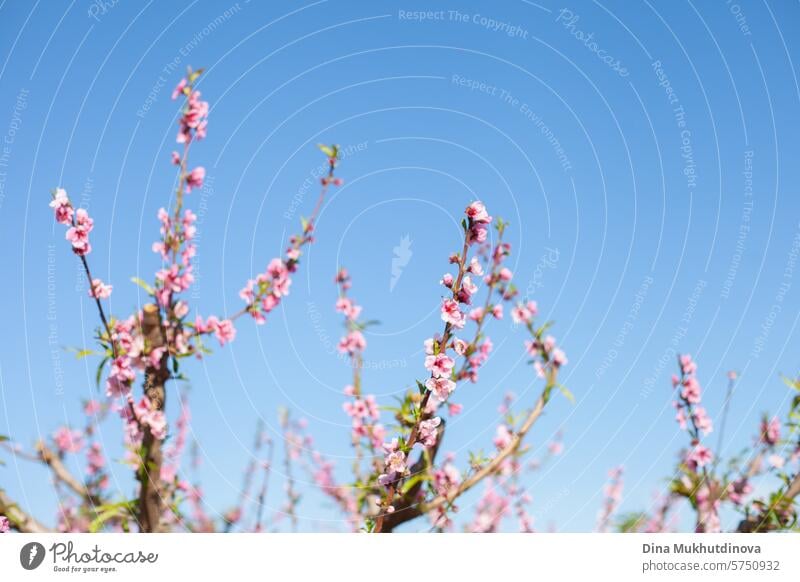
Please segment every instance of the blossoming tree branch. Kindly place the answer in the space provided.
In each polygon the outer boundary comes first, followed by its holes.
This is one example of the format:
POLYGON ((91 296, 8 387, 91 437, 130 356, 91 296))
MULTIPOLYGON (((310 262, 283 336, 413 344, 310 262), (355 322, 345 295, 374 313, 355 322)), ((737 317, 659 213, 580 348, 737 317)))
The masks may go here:
MULTIPOLYGON (((503 239, 509 224, 493 218, 480 200, 467 205, 462 221, 463 238, 460 248, 443 258, 441 327, 422 339, 424 352, 411 388, 395 404, 379 403, 362 378, 367 326, 351 275, 342 267, 333 278, 339 296, 331 305, 343 318, 344 334, 337 346, 351 364, 352 375, 343 390, 342 410, 350 422, 349 441, 353 450, 350 480, 338 482, 334 463, 316 449, 305 422, 283 409, 279 416, 283 449, 284 505, 272 516, 265 505, 276 446, 259 425, 253 444, 253 459, 245 469, 239 499, 220 521, 207 516, 201 486, 188 480, 182 465, 187 455, 193 467, 200 461, 196 448, 186 452, 191 415, 185 394, 171 405, 181 412, 171 427, 166 418, 168 386, 179 384, 189 361, 210 355, 207 343, 213 338, 222 346, 234 340, 241 318, 265 325, 270 313, 286 299, 305 248, 314 242, 314 226, 329 189, 343 183, 336 175, 339 154, 337 146, 319 146, 328 161, 318 200, 281 256, 269 260, 265 271, 246 282, 240 293, 244 306, 231 316, 188 316, 199 309, 189 303, 195 253, 196 216, 188 206, 191 191, 203 187, 205 168, 189 164, 190 147, 206 137, 209 107, 195 86, 202 72, 189 70, 171 96, 182 101, 176 151, 170 155, 178 177, 172 208, 158 210, 159 236, 152 248, 162 262, 152 281, 133 280, 147 292, 148 301, 132 315, 111 314, 107 308, 113 285, 93 276, 90 262, 94 222, 85 209, 75 207, 64 188, 53 191, 50 207, 85 275, 98 318, 97 349, 80 355, 96 355, 105 396, 84 402, 85 424, 81 427, 62 426, 30 448, 5 436, 0 441, 6 454, 47 467, 60 500, 55 524, 47 523, 0 489, 0 531, 42 532, 51 531, 268 531, 283 517, 297 529, 297 510, 303 496, 296 483, 300 471, 335 504, 349 530, 388 533, 407 523, 419 521, 418 530, 453 531, 462 496, 475 487, 482 491, 463 527, 474 532, 500 531, 506 518, 514 518, 517 531, 535 532, 531 494, 521 484, 526 472, 538 470, 547 459, 527 460, 527 438, 555 393, 574 398, 558 379, 568 357, 549 333, 550 323, 538 324, 536 301, 521 301, 506 262, 512 247, 503 239), (453 394, 478 381, 481 368, 489 363, 493 345, 487 331, 506 313, 529 336, 521 346, 541 387, 536 398, 521 405, 512 393, 504 397, 490 455, 472 453, 466 466, 459 467, 454 454, 445 452, 446 421, 462 411, 453 394), (110 415, 118 416, 128 464, 135 478, 135 490, 122 499, 109 489, 108 457, 96 436, 99 423, 110 415), (86 478, 78 479, 67 468, 67 457, 82 454, 86 478)), ((731 506, 741 517, 727 529, 750 532, 791 529, 796 526, 800 476, 787 471, 799 458, 800 382, 786 381, 796 394, 785 422, 765 415, 751 448, 723 465, 707 441, 714 424, 704 407, 694 361, 686 355, 679 357, 679 374, 673 378, 677 422, 689 439, 662 495, 645 511, 617 516, 624 488, 622 467, 611 470, 598 520, 598 531, 671 531, 679 507, 690 508, 697 532, 722 531, 722 506, 731 506), (752 480, 767 472, 777 477, 778 488, 767 496, 753 497, 752 480)), ((562 452, 561 432, 537 437, 547 443, 548 458, 562 452)), ((730 373, 729 399, 737 379, 730 373)), ((723 448, 722 427, 716 448, 723 448)))

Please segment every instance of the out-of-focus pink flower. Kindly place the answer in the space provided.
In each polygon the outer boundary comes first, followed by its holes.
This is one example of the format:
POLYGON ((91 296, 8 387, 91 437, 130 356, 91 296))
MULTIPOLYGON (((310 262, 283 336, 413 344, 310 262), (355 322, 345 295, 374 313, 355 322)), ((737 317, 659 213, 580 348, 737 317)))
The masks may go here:
POLYGON ((338 345, 338 348, 341 353, 346 353, 350 355, 353 355, 364 350, 366 346, 366 341, 362 333, 357 330, 353 330, 341 339, 338 345))
POLYGON ((693 419, 697 429, 701 431, 705 434, 712 432, 713 426, 711 419, 704 408, 701 406, 696 406, 693 410, 693 419))
POLYGON ((105 284, 102 280, 95 278, 91 282, 91 287, 88 291, 89 296, 98 299, 106 299, 110 296, 112 292, 113 286, 105 284))
POLYGON ((186 175, 186 193, 190 192, 192 188, 202 188, 206 172, 205 168, 199 165, 186 175))
POLYGON ((780 429, 781 427, 780 422, 777 417, 774 417, 768 421, 765 417, 761 423, 761 428, 760 441, 769 446, 774 446, 780 439, 780 429))
POLYGON ((713 459, 713 455, 711 451, 701 444, 696 444, 687 456, 687 461, 691 468, 703 467, 710 463, 713 459))
POLYGON ((83 448, 83 436, 81 431, 77 430, 72 430, 65 426, 61 426, 53 435, 53 441, 61 453, 77 453, 83 448))
POLYGON ((509 429, 505 424, 502 424, 497 427, 496 432, 495 438, 493 440, 494 445, 498 450, 503 449, 509 445, 512 441, 513 435, 509 429))
POLYGON ((188 81, 186 78, 182 78, 177 85, 173 91, 171 97, 172 100, 176 100, 178 97, 184 93, 184 89, 188 86, 188 81))

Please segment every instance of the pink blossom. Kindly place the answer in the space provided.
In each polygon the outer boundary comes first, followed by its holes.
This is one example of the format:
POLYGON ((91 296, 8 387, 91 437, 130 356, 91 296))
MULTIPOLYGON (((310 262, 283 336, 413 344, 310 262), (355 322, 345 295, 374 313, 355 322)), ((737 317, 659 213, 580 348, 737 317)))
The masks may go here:
POLYGON ((749 483, 746 477, 741 478, 728 484, 728 498, 736 505, 741 505, 743 502, 745 497, 752 492, 753 488, 749 483))
POLYGON ((191 171, 186 177, 186 193, 190 192, 192 188, 202 188, 206 172, 204 167, 198 166, 191 171))
POLYGON ((340 297, 336 303, 336 311, 343 313, 348 320, 356 320, 361 312, 362 308, 354 303, 352 300, 346 297, 340 297))
POLYGON ((339 351, 351 355, 364 350, 366 346, 366 341, 362 333, 357 330, 353 330, 341 339, 338 346, 339 351))
POLYGON ((75 224, 67 230, 65 237, 72 245, 73 252, 80 256, 84 256, 91 252, 91 246, 89 242, 89 234, 93 228, 93 221, 89 216, 85 209, 80 208, 75 214, 75 224))
POLYGON ((10 523, 7 517, 0 515, 0 533, 6 533, 11 530, 10 529, 10 523))
POLYGON ((713 459, 713 454, 709 449, 698 443, 689 453, 687 457, 687 461, 692 468, 699 467, 703 467, 710 463, 713 459))
POLYGON ((462 409, 463 409, 463 405, 455 403, 449 403, 448 406, 448 411, 451 416, 455 416, 461 413, 462 409))
POLYGON ((112 361, 110 373, 106 383, 107 393, 108 397, 124 395, 129 392, 131 384, 137 375, 131 366, 131 359, 127 356, 120 356, 112 361))
POLYGON ((495 319, 499 320, 503 318, 504 310, 503 305, 501 304, 497 304, 492 307, 491 311, 492 315, 495 319))
POLYGON ((105 464, 105 462, 100 443, 93 443, 87 453, 87 459, 88 463, 87 472, 91 475, 96 475, 101 472, 105 464))
POLYGON ((421 421, 419 424, 419 441, 426 447, 431 447, 436 444, 438 431, 437 427, 441 424, 441 418, 437 417, 434 417, 430 419, 421 421))
POLYGON ((177 99, 180 95, 184 93, 184 89, 188 86, 188 82, 186 78, 182 78, 177 85, 173 91, 171 96, 172 100, 177 99))
POLYGON ((50 207, 54 209, 56 221, 61 224, 66 225, 71 225, 74 213, 73 208, 64 189, 57 188, 53 200, 49 203, 50 207))
POLYGON ((482 266, 480 262, 477 257, 473 257, 470 261, 467 267, 467 271, 479 277, 483 275, 484 271, 482 266))
POLYGON ((437 377, 433 378, 426 380, 425 385, 429 390, 435 394, 440 401, 445 401, 456 388, 456 383, 448 378, 442 377, 437 377))
POLYGON ((149 400, 145 395, 141 400, 136 403, 135 407, 136 416, 142 425, 148 427, 153 437, 159 440, 165 440, 167 433, 167 422, 164 413, 158 409, 153 409, 149 400))
POLYGON ((498 450, 503 449, 509 445, 512 441, 513 435, 509 429, 505 424, 502 424, 497 427, 495 437, 493 441, 494 445, 498 450))
POLYGON ((455 351, 458 355, 465 355, 468 349, 469 345, 466 341, 462 340, 463 339, 456 338, 453 343, 453 347, 455 351))
POLYGON ((693 419, 697 429, 701 431, 705 434, 712 432, 713 426, 711 419, 704 408, 701 406, 696 406, 693 410, 693 419))
POLYGON ((765 417, 761 423, 760 441, 769 446, 773 446, 779 442, 780 438, 780 431, 781 427, 780 422, 777 417, 773 417, 769 422, 765 417))
POLYGON ((53 441, 61 453, 77 453, 83 448, 83 435, 81 431, 77 430, 72 430, 65 426, 61 426, 53 435, 53 441))
POLYGON ((174 316, 179 319, 183 319, 187 315, 189 311, 189 306, 184 300, 180 300, 175 303, 173 310, 174 316))
POLYGON ((701 400, 701 388, 698 381, 693 377, 689 377, 684 380, 681 396, 684 400, 692 404, 698 404, 701 400))
POLYGON ((439 354, 426 356, 424 366, 430 371, 434 378, 446 377, 449 378, 455 363, 450 357, 440 352, 439 354))
POLYGON ((451 288, 453 284, 454 280, 453 275, 449 273, 446 273, 442 278, 439 283, 448 288, 451 288))
POLYGON ((694 375, 697 369, 697 366, 690 355, 684 354, 679 357, 679 360, 682 372, 686 375, 694 375))
POLYGON ((87 416, 93 416, 98 413, 101 409, 101 404, 97 400, 91 399, 84 404, 83 412, 87 416))
POLYGON ((466 208, 465 213, 470 220, 475 223, 482 223, 486 224, 492 222, 492 217, 489 216, 484 204, 480 201, 473 202, 466 208))
POLYGON ((479 223, 474 223, 469 229, 467 233, 467 241, 470 245, 478 243, 479 244, 484 243, 486 240, 488 235, 488 231, 485 224, 479 223))
POLYGON ((460 311, 458 302, 452 299, 444 299, 441 309, 441 319, 459 329, 463 328, 465 321, 464 314, 460 311))
POLYGON ((91 287, 88 292, 89 296, 98 299, 106 299, 110 296, 112 292, 113 286, 104 284, 102 280, 95 278, 92 281, 91 287))
POLYGON ((770 465, 774 468, 779 469, 783 468, 785 462, 784 458, 777 454, 773 454, 768 457, 768 461, 770 465))
POLYGON ((532 319, 537 313, 537 309, 536 302, 530 301, 526 304, 519 303, 513 310, 511 314, 513 322, 517 324, 523 323, 526 324, 530 323, 532 319))
POLYGON ((219 322, 215 331, 215 335, 221 346, 222 346, 231 341, 235 338, 236 332, 233 322, 229 319, 226 319, 219 322))

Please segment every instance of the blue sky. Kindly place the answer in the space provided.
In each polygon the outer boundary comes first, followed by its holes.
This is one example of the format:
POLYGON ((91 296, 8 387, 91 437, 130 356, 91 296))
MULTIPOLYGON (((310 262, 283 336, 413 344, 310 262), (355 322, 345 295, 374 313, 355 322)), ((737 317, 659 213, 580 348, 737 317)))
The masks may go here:
MULTIPOLYGON (((800 91, 795 70, 800 6, 786 2, 572 2, 303 2, 90 3, 75 2, 1 3, 0 44, 0 202, 4 315, 0 431, 28 445, 63 423, 81 424, 80 400, 94 393, 94 361, 77 361, 63 347, 90 345, 96 318, 71 254, 47 207, 49 189, 61 185, 95 217, 93 270, 114 285, 111 310, 124 315, 145 299, 129 277, 151 278, 159 264, 148 248, 157 235, 156 210, 170 201, 176 108, 168 95, 186 65, 207 68, 199 87, 212 106, 208 138, 193 149, 192 161, 208 168, 207 186, 188 200, 200 217, 199 274, 193 305, 202 313, 232 313, 240 307, 238 288, 280 251, 317 194, 303 185, 323 160, 313 144, 322 141, 350 148, 339 169, 347 184, 331 196, 318 222, 318 242, 305 258, 289 298, 263 328, 242 322, 236 342, 189 368, 194 435, 206 455, 199 475, 213 512, 226 510, 237 496, 256 421, 261 417, 273 431, 280 404, 306 418, 321 450, 345 468, 350 453, 341 393, 350 371, 331 347, 341 331, 332 279, 338 265, 348 266, 366 316, 382 322, 368 334, 366 389, 388 400, 423 375, 421 343, 438 329, 439 279, 458 243, 460 212, 475 197, 511 223, 512 265, 520 288, 538 302, 571 360, 562 377, 576 397, 575 405, 556 398, 530 437, 538 451, 562 427, 566 452, 544 470, 526 477, 537 527, 574 531, 592 530, 609 468, 626 465, 625 511, 643 508, 662 487, 684 438, 673 421, 669 383, 675 350, 697 355, 708 410, 716 416, 724 400, 726 370, 741 371, 728 429, 728 453, 751 442, 762 410, 785 410, 787 395, 779 376, 797 372, 798 254, 797 143, 800 91), (410 238, 411 259, 392 286, 393 247, 410 238), (412 15, 423 10, 436 12, 423 22, 412 15)), ((537 387, 522 352, 523 333, 504 320, 490 329, 496 348, 479 384, 458 390, 466 412, 448 426, 447 447, 464 463, 468 450, 489 449, 502 394, 514 390, 522 407, 533 401, 537 387)), ((53 515, 55 499, 44 469, 10 463, 0 468, 0 484, 42 517, 53 515)), ((313 493, 301 504, 302 529, 330 527, 336 514, 313 493)), ((103 426, 104 443, 118 451, 119 427, 114 419, 103 426)), ((269 504, 281 505, 280 471, 276 469, 269 504)), ((132 490, 125 470, 117 467, 120 489, 132 490)), ((471 514, 472 496, 463 502, 463 520, 471 514)))

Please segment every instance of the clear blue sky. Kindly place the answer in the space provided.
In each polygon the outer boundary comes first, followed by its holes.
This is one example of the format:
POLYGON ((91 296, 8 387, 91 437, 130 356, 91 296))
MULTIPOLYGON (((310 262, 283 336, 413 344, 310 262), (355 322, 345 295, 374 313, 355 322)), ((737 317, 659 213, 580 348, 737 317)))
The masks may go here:
MULTIPOLYGON (((281 403, 307 419, 323 453, 340 460, 343 477, 350 453, 341 393, 350 371, 331 348, 341 330, 332 278, 338 263, 349 267, 366 316, 382 322, 368 334, 366 389, 388 400, 423 375, 421 342, 438 329, 439 280, 457 243, 460 212, 474 197, 511 222, 512 264, 520 287, 536 299, 571 359, 562 379, 577 397, 575 406, 556 398, 530 437, 538 450, 562 426, 567 450, 543 472, 528 476, 537 527, 579 531, 592 529, 609 467, 626 466, 625 510, 641 509, 661 487, 685 438, 674 422, 669 384, 673 349, 697 355, 709 411, 719 413, 728 369, 742 371, 729 425, 729 453, 751 441, 760 413, 787 403, 780 375, 796 372, 800 286, 795 237, 800 233, 798 147, 800 91, 796 75, 800 6, 789 2, 575 2, 567 9, 554 2, 254 2, 76 2, 0 2, 0 194, 3 327, 0 431, 28 445, 63 422, 81 424, 79 401, 93 393, 95 361, 77 361, 61 348, 89 346, 97 317, 80 282, 78 267, 47 207, 49 189, 61 185, 95 217, 93 270, 114 285, 111 309, 124 315, 145 299, 128 277, 151 279, 158 260, 148 249, 157 235, 156 210, 167 203, 175 176, 168 159, 174 144, 176 107, 168 95, 186 64, 208 69, 199 87, 212 106, 208 139, 193 149, 193 161, 208 168, 208 188, 189 197, 200 218, 199 273, 194 305, 204 314, 237 311, 239 287, 278 253, 317 193, 302 186, 321 161, 316 141, 361 147, 340 164, 347 185, 331 197, 318 223, 318 242, 303 263, 288 300, 263 328, 242 322, 236 342, 189 368, 195 435, 206 455, 200 476, 213 510, 224 511, 236 498, 256 421, 261 416, 273 430, 281 403), (392 250, 408 234, 412 258, 392 288, 392 250), (442 10, 423 23, 408 16, 417 10, 442 10), (745 164, 752 164, 752 191, 749 195, 745 164)), ((510 389, 532 403, 535 385, 521 349, 523 334, 505 321, 491 327, 496 351, 477 386, 463 386, 456 395, 466 412, 448 427, 447 444, 464 464, 468 449, 490 448, 501 395, 510 389)), ((0 468, 0 484, 47 520, 56 506, 45 470, 11 463, 0 468)), ((335 513, 313 493, 301 504, 302 529, 328 527, 335 513)), ((103 427, 103 441, 118 451, 119 425, 114 418, 103 427)), ((118 467, 118 488, 131 492, 127 470, 118 467)), ((277 469, 269 505, 282 503, 277 469)))

